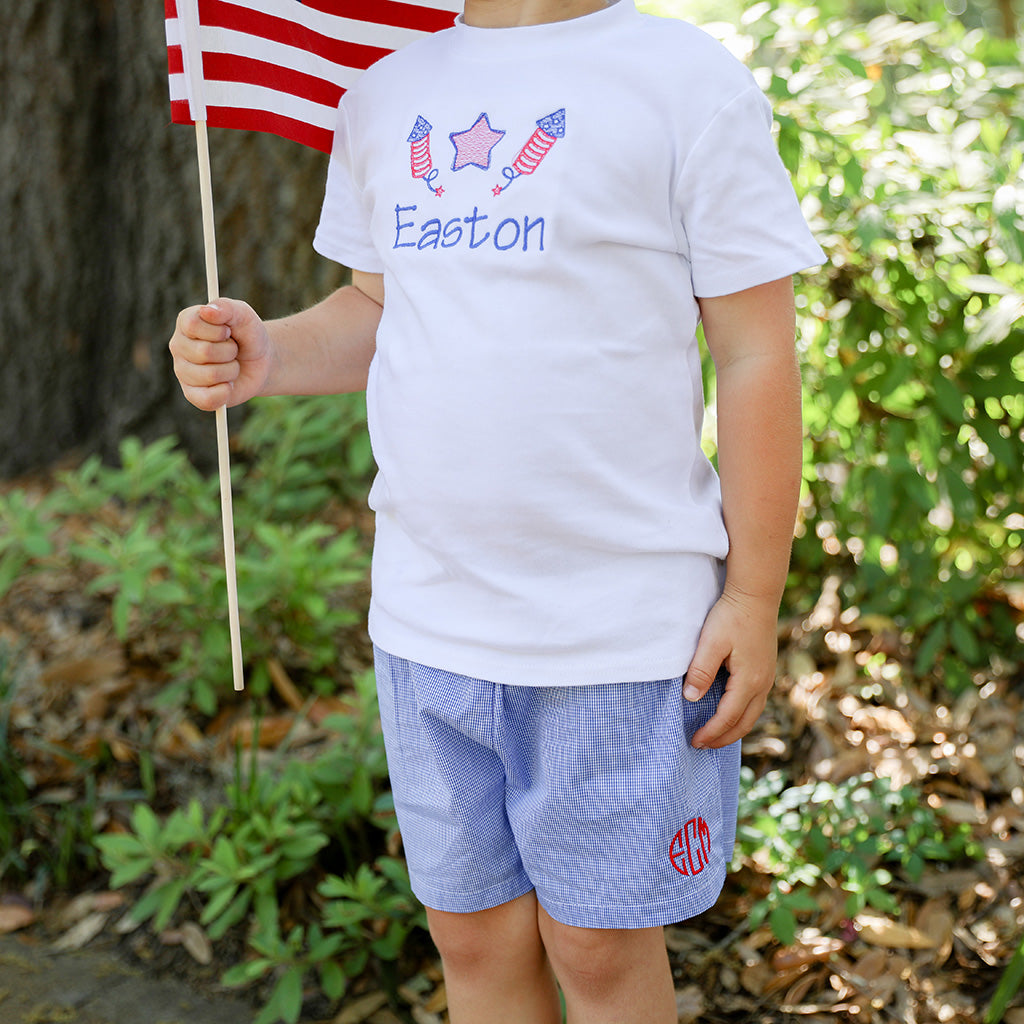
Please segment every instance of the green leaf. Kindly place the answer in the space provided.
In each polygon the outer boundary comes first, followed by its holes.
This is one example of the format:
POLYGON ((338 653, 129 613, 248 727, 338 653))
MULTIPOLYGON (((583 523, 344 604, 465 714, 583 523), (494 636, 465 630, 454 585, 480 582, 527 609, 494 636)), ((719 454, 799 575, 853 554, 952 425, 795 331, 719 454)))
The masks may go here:
POLYGON ((136 881, 148 873, 153 872, 153 862, 149 857, 124 861, 112 872, 109 885, 112 889, 116 889, 136 881))
POLYGON ((931 383, 938 408, 949 421, 958 426, 964 422, 964 395, 956 385, 942 374, 938 373, 933 376, 931 383))
POLYGON ((142 844, 136 835, 115 833, 98 836, 95 841, 95 845, 99 850, 106 866, 113 868, 119 860, 146 855, 142 844))
POLYGON ((331 960, 321 964, 319 970, 321 981, 321 986, 326 996, 332 1000, 339 1000, 344 993, 346 980, 344 973, 338 964, 331 960))
POLYGON ((224 888, 214 894, 204 908, 200 917, 200 924, 208 925, 223 913, 238 891, 238 884, 228 882, 224 888))
POLYGON ((1022 938, 1020 945, 1004 971, 996 990, 986 1012, 984 1020, 985 1024, 998 1024, 1002 1021, 1007 1007, 1024 983, 1024 938, 1022 938))
POLYGON ((207 931, 211 940, 216 940, 222 937, 232 927, 240 922, 245 916, 251 902, 252 894, 250 889, 244 888, 238 894, 226 910, 214 921, 208 926, 207 931))
POLYGON ((131 909, 131 916, 135 921, 144 922, 154 915, 163 905, 167 890, 170 883, 166 883, 149 891, 140 898, 131 909))
POLYGON ((172 881, 160 889, 161 895, 157 912, 153 920, 152 928, 156 931, 162 931, 170 921, 178 907, 186 889, 187 879, 181 878, 172 881))
POLYGON ((302 970, 297 967, 289 967, 280 978, 267 1004, 257 1018, 254 1024, 275 1024, 282 1020, 287 1024, 296 1024, 300 1015, 302 1006, 302 970))
POLYGON ((791 945, 795 942, 797 922, 793 910, 785 905, 778 905, 770 912, 769 921, 772 932, 776 939, 783 945, 791 945))
POLYGON ((22 572, 28 561, 21 553, 13 549, 6 552, 0 562, 0 598, 6 595, 17 579, 21 576, 22 572))
POLYGON ((134 808, 131 819, 132 827, 138 835, 150 848, 157 848, 159 843, 160 822, 153 810, 146 803, 138 803, 134 808))
POLYGON ((951 639, 954 647, 969 665, 979 665, 982 660, 982 652, 981 645, 975 633, 961 616, 953 619, 950 631, 951 639))
POLYGON ((221 977, 221 984, 227 987, 239 987, 250 983, 263 976, 272 966, 272 962, 267 958, 259 957, 233 966, 223 973, 221 977))
POLYGON ((864 63, 858 60, 849 54, 839 51, 834 56, 835 61, 860 78, 868 78, 868 73, 864 63))
POLYGON ((54 548, 48 537, 41 535, 33 535, 25 538, 23 542, 23 547, 27 554, 36 559, 42 559, 47 557, 53 553, 54 548))

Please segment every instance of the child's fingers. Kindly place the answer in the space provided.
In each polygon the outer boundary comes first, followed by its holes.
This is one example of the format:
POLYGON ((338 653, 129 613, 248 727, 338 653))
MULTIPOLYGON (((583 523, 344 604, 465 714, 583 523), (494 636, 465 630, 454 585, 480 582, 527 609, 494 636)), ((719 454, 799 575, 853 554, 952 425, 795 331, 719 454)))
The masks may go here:
POLYGON ((175 366, 198 366, 226 364, 236 362, 239 353, 238 345, 231 339, 219 341, 199 340, 183 335, 172 340, 171 352, 175 360, 175 366))
POLYGON ((201 361, 175 361, 175 372, 181 384, 194 388, 209 388, 236 380, 240 371, 239 363, 232 358, 222 360, 208 359, 201 361))
POLYGON ((230 327, 220 321, 221 312, 210 306, 194 306, 183 310, 179 313, 176 324, 175 337, 181 337, 204 341, 225 341, 230 335, 230 327))
POLYGON ((169 346, 173 359, 175 374, 188 401, 206 412, 247 400, 257 389, 251 371, 248 380, 243 380, 245 356, 251 365, 261 354, 260 342, 266 338, 261 321, 247 303, 221 298, 214 303, 189 307, 179 313, 169 346))
POLYGON ((743 688, 728 686, 714 715, 694 736, 691 742, 694 747, 700 749, 723 747, 743 737, 753 728, 765 706, 767 694, 751 694, 743 688))
POLYGON ((725 658, 712 655, 701 649, 695 657, 688 668, 684 678, 683 695, 687 701, 694 702, 700 700, 712 685, 725 658))
POLYGON ((701 699, 710 688, 733 648, 732 639, 727 631, 720 631, 717 624, 718 616, 716 608, 706 621, 701 633, 696 650, 686 672, 684 680, 683 695, 686 700, 693 702, 701 699))
POLYGON ((210 387, 192 387, 180 381, 182 394, 192 405, 204 412, 214 412, 220 408, 230 404, 233 394, 233 383, 226 383, 210 387))

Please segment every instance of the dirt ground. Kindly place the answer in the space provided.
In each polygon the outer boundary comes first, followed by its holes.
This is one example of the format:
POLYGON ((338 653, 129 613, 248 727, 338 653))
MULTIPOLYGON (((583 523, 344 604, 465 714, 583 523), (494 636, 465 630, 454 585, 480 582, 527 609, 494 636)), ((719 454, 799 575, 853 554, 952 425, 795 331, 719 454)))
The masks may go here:
POLYGON ((153 978, 143 968, 129 964, 117 950, 115 941, 101 938, 79 951, 57 952, 48 941, 24 933, 0 937, 0 1023, 5 1024, 251 1024, 255 1014, 251 1006, 229 995, 214 997, 200 994, 182 980, 153 978))

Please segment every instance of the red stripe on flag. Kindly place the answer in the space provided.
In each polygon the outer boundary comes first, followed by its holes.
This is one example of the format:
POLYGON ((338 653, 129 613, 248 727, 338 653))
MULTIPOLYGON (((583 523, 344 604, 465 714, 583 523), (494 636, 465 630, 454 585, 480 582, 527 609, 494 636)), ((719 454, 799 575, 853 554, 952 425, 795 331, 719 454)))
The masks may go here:
POLYGON ((209 124, 216 127, 261 131, 275 134, 328 154, 332 151, 333 132, 286 116, 269 112, 229 107, 208 107, 207 111, 209 124))
POLYGON ((168 64, 169 74, 184 74, 183 54, 180 45, 168 46, 168 64))
POLYGON ((165 18, 169 19, 177 17, 177 14, 175 0, 165 0, 165 18))
POLYGON ((252 58, 206 51, 203 56, 204 80, 253 84, 296 96, 330 107, 336 107, 344 91, 339 85, 325 79, 286 67, 252 58))
POLYGON ((379 24, 396 26, 428 32, 432 32, 451 27, 456 16, 453 12, 390 0, 375 0, 371 2, 364 0, 304 0, 304 6, 332 15, 379 24))
POLYGON ((171 100, 170 104, 171 110, 171 117, 172 123, 186 125, 193 125, 194 121, 192 119, 190 105, 187 99, 182 100, 171 100))
MULTIPOLYGON (((332 152, 333 132, 287 116, 270 112, 243 108, 211 106, 207 108, 207 122, 210 127, 248 130, 272 133, 328 154, 332 152)), ((173 124, 194 125, 187 100, 171 101, 171 119, 173 124)))
POLYGON ((318 33, 301 24, 221 0, 199 0, 200 25, 238 31, 305 50, 322 57, 338 65, 363 69, 390 53, 389 49, 361 45, 318 33))

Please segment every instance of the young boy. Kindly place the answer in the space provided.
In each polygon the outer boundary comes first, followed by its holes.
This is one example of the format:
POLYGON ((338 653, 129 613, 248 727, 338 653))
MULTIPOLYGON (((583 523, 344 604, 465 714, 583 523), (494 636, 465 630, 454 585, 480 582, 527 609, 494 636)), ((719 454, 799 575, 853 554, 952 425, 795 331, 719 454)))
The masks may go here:
POLYGON ((693 26, 641 16, 629 0, 469 0, 454 28, 413 44, 369 69, 342 102, 316 249, 353 270, 353 282, 304 313, 264 324, 246 304, 228 299, 182 312, 170 346, 186 398, 206 411, 263 394, 333 393, 365 388, 378 474, 369 499, 377 514, 370 621, 391 779, 410 872, 444 965, 452 1024, 555 1024, 558 979, 572 1024, 671 1024, 677 1016, 662 926, 703 912, 719 895, 734 840, 740 740, 762 712, 775 670, 777 614, 787 569, 800 477, 801 431, 791 274, 821 261, 772 143, 768 105, 747 70, 693 26), (719 480, 699 449, 703 401, 695 330, 699 318, 718 371, 719 480))

